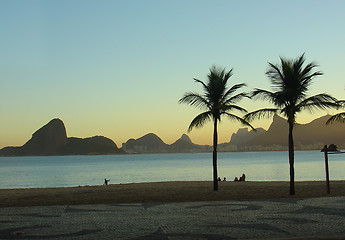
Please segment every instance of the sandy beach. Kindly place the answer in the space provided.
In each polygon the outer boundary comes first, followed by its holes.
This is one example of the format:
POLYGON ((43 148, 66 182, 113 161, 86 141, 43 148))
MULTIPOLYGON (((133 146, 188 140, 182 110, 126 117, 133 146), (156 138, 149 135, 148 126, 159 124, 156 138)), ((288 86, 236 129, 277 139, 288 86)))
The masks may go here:
POLYGON ((37 206, 66 205, 95 204, 145 203, 152 202, 180 202, 203 201, 236 200, 254 200, 267 199, 290 198, 302 198, 332 196, 345 196, 345 181, 332 181, 330 185, 331 187, 331 194, 326 194, 326 185, 324 181, 314 181, 296 182, 296 195, 290 197, 288 193, 289 185, 288 181, 281 182, 277 181, 269 182, 234 182, 228 181, 219 183, 219 191, 214 193, 212 181, 199 181, 177 182, 132 183, 128 184, 111 184, 107 186, 88 186, 57 188, 12 189, 0 189, 0 207, 37 206))

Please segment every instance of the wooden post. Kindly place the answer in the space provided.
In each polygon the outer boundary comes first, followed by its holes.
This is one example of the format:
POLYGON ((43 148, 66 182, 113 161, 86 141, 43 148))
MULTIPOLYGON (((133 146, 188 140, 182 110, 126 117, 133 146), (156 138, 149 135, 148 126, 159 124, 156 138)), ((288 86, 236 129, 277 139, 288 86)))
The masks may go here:
POLYGON ((324 150, 325 164, 326 177, 326 181, 327 193, 330 194, 330 190, 329 175, 328 159, 328 149, 326 144, 323 149, 324 150))

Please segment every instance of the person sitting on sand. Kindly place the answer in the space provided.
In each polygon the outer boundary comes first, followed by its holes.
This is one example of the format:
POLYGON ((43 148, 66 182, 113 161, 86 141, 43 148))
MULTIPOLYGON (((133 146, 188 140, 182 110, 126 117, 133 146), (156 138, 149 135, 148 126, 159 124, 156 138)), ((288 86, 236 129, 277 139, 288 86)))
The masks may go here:
POLYGON ((221 179, 222 178, 218 177, 217 181, 221 181, 221 179))
POLYGON ((234 181, 239 181, 237 177, 235 177, 234 181))
POLYGON ((110 180, 111 179, 106 179, 105 177, 104 181, 104 185, 108 185, 108 183, 110 180))
POLYGON ((226 181, 226 177, 224 177, 223 181, 226 181))
POLYGON ((245 181, 245 174, 243 173, 239 180, 240 181, 245 181))

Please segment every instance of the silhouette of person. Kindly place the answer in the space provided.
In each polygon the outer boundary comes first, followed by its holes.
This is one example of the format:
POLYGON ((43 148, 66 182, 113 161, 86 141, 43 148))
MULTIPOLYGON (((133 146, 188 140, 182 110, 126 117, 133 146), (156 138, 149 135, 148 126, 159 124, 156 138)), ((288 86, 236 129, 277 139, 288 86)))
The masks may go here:
POLYGON ((220 181, 221 181, 221 178, 219 176, 217 180, 220 181))
POLYGON ((239 181, 237 177, 235 177, 234 181, 239 181))
POLYGON ((243 172, 242 176, 241 176, 239 181, 245 181, 245 177, 246 177, 244 173, 243 172))
POLYGON ((108 185, 108 183, 110 180, 111 179, 106 179, 105 177, 104 181, 104 185, 108 185))
POLYGON ((224 177, 223 181, 226 181, 226 177, 224 177))

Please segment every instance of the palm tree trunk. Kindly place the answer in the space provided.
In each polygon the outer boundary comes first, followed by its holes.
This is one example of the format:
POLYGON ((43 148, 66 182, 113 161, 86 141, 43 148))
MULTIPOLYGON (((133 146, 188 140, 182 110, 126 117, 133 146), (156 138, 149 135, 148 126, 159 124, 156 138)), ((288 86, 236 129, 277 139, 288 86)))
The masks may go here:
POLYGON ((214 126, 213 143, 213 175, 214 187, 214 191, 218 191, 218 183, 217 162, 217 145, 218 141, 217 126, 217 119, 214 119, 214 126))
POLYGON ((293 129, 294 125, 290 120, 289 122, 289 135, 288 139, 289 145, 289 156, 290 174, 290 195, 295 195, 294 177, 294 146, 293 133, 293 129))

